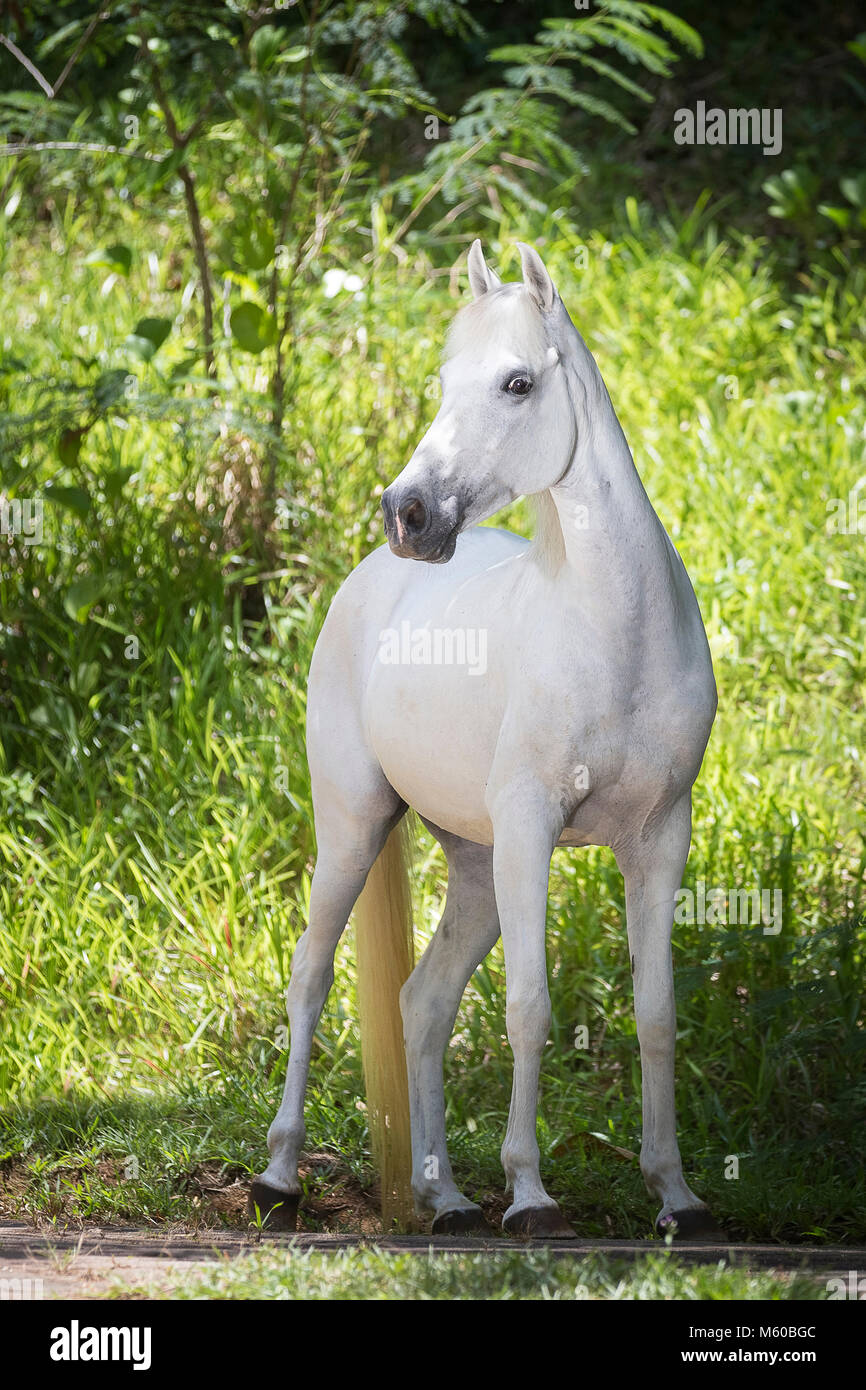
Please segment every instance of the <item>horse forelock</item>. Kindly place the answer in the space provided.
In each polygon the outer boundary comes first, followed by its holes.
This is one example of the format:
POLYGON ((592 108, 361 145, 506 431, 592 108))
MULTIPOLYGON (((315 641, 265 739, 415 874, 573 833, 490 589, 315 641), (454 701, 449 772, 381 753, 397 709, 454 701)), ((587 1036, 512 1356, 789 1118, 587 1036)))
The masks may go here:
POLYGON ((550 345, 550 340, 540 311, 524 284, 510 283, 488 292, 462 308, 453 319, 447 336, 443 360, 448 360, 467 350, 479 355, 486 350, 507 348, 529 366, 541 361, 550 345))

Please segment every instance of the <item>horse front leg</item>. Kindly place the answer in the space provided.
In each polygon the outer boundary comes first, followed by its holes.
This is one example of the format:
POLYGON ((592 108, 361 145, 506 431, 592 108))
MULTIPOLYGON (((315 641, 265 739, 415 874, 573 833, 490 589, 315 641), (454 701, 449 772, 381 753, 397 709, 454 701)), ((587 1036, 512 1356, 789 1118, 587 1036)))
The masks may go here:
POLYGON ((625 880, 627 929, 632 970, 637 1031, 641 1057, 643 1128, 640 1164, 647 1189, 663 1203, 655 1225, 660 1234, 674 1233, 685 1239, 719 1238, 721 1234, 706 1205, 691 1191, 684 1179, 677 1140, 675 1106, 675 1046, 676 1026, 671 941, 675 895, 679 888, 689 850, 691 827, 691 798, 689 794, 675 805, 661 825, 614 850, 625 880))
POLYGON ((248 1208, 252 1220, 268 1218, 268 1229, 295 1231, 301 1191, 297 1167, 305 1137, 304 1102, 315 1030, 334 978, 334 959, 336 948, 372 865, 384 844, 396 816, 376 816, 369 810, 367 819, 346 814, 332 817, 340 833, 331 833, 330 820, 326 829, 323 816, 317 817, 319 852, 311 886, 309 922, 295 949, 286 1000, 290 1031, 290 1049, 282 1101, 267 1134, 269 1162, 263 1173, 252 1180, 248 1208))
POLYGON ((550 859, 562 826, 544 788, 507 787, 489 801, 494 833, 494 883, 504 948, 506 977, 506 1027, 514 1062, 513 1086, 507 1131, 501 1153, 508 1188, 514 1198, 502 1221, 505 1233, 544 1238, 570 1238, 576 1236, 541 1183, 536 1127, 539 1077, 542 1054, 550 1030, 551 1012, 547 978, 545 932, 550 859))

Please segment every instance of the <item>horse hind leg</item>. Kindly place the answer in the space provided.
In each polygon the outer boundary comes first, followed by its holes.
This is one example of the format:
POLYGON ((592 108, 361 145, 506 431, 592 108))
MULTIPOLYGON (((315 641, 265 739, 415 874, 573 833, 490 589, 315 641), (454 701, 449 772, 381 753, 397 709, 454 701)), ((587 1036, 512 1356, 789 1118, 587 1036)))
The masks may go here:
POLYGON ((263 1173, 252 1180, 248 1204, 251 1219, 266 1219, 269 1230, 295 1230, 301 1189, 298 1174, 298 1162, 305 1136, 304 1103, 314 1033, 334 977, 333 961, 336 948, 370 870, 405 807, 378 770, 366 766, 364 779, 360 779, 357 803, 344 796, 336 796, 331 782, 327 801, 317 800, 316 813, 318 856, 311 886, 309 922, 295 949, 286 1000, 290 1029, 290 1050, 282 1102, 268 1133, 269 1162, 263 1173))
POLYGON ((499 923, 493 886, 492 849, 451 836, 431 825, 427 827, 441 842, 448 858, 449 874, 446 904, 436 933, 402 990, 400 1000, 404 1026, 412 1133, 412 1189, 418 1211, 433 1214, 433 1234, 490 1233, 479 1207, 463 1196, 454 1181, 446 1144, 443 1060, 465 987, 471 975, 499 938, 499 923))

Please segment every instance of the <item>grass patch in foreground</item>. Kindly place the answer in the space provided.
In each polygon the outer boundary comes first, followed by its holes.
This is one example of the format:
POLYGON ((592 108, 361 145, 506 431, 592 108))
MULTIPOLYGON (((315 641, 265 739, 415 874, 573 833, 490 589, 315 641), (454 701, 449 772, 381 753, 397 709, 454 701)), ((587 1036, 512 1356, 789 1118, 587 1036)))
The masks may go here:
MULTIPOLYGON (((714 1266, 686 1266, 668 1251, 647 1255, 632 1262, 596 1256, 575 1260, 544 1251, 506 1252, 499 1254, 390 1254, 372 1247, 325 1254, 312 1251, 289 1251, 260 1249, 239 1258, 224 1260, 171 1281, 161 1294, 171 1299, 290 1300, 521 1300, 544 1301, 589 1300, 822 1300, 825 1296, 819 1281, 805 1274, 757 1273, 721 1262, 714 1266)), ((127 1298, 133 1289, 117 1285, 110 1296, 127 1298)), ((147 1286, 135 1291, 154 1296, 147 1286)))

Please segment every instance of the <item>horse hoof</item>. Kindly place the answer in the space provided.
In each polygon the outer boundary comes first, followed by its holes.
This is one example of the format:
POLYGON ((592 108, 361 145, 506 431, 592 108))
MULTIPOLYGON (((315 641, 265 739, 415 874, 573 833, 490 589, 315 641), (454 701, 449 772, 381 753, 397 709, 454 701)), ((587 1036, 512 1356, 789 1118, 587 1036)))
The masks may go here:
POLYGON ((257 1224, 260 1218, 263 1229, 269 1231, 294 1232, 296 1228, 300 1194, 281 1191, 256 1178, 251 1184, 248 1202, 248 1212, 250 1220, 257 1224))
POLYGON ((485 1219, 480 1209, 476 1207, 462 1209, 455 1209, 441 1213, 434 1218, 432 1225, 432 1235, 437 1236, 473 1235, 492 1236, 494 1232, 485 1219))
POLYGON ((663 1238, 669 1234, 676 1240, 727 1243, 727 1237, 717 1224, 709 1209, 705 1207, 675 1211, 659 1218, 656 1223, 656 1233, 663 1238))
POLYGON ((526 1208, 505 1216, 503 1220, 503 1231, 507 1234, 525 1238, 542 1239, 577 1239, 576 1233, 569 1223, 565 1220, 557 1206, 526 1208))

